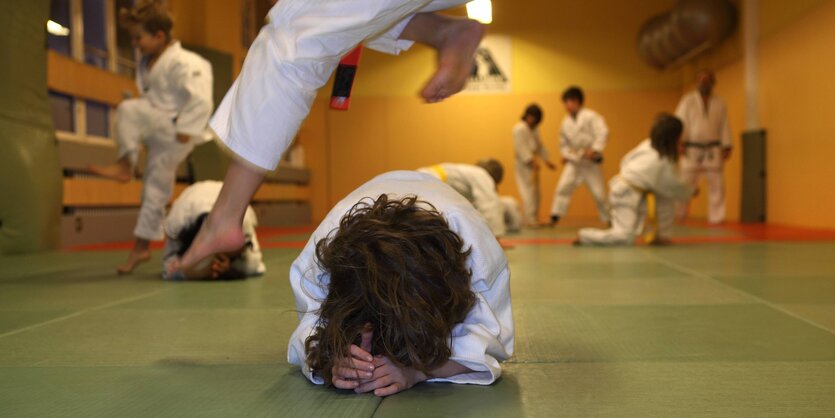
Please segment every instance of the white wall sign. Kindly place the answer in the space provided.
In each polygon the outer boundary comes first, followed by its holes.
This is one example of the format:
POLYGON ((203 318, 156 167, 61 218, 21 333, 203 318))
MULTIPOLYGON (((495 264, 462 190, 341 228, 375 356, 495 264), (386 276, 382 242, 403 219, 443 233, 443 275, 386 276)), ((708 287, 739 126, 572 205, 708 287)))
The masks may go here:
POLYGON ((470 93, 486 93, 511 92, 512 67, 511 39, 507 36, 496 36, 488 35, 482 41, 475 55, 473 70, 464 91, 470 93))

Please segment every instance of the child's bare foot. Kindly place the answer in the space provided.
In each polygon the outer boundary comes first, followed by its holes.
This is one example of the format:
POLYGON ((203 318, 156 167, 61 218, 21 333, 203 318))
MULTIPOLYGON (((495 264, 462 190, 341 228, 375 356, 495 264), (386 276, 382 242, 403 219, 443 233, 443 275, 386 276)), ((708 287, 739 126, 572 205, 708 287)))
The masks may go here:
POLYGON ((91 165, 87 165, 87 170, 91 173, 103 177, 125 183, 131 180, 132 176, 132 171, 130 167, 119 163, 105 166, 91 165))
POLYGON ((211 215, 206 220, 189 249, 178 262, 171 264, 169 274, 179 270, 187 269, 202 260, 210 256, 221 253, 233 252, 242 248, 245 243, 245 238, 242 229, 242 223, 233 221, 231 222, 224 218, 219 221, 215 221, 211 215))
POLYGON ((476 21, 471 20, 449 19, 447 23, 442 26, 438 34, 438 40, 433 46, 438 50, 438 69, 422 90, 421 95, 429 103, 439 102, 462 90, 465 86, 473 65, 474 55, 485 31, 484 26, 476 21))
POLYGON ((126 262, 116 267, 117 273, 120 275, 130 274, 138 265, 148 261, 150 258, 150 251, 146 249, 147 250, 138 250, 134 249, 130 253, 126 262))

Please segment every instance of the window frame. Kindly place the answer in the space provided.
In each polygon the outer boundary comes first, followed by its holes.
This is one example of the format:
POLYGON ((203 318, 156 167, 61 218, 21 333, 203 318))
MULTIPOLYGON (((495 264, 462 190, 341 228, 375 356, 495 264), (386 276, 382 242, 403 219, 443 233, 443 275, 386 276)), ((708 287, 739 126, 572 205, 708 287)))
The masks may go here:
MULTIPOLYGON (((75 131, 55 130, 56 139, 63 141, 68 141, 112 147, 116 147, 115 138, 115 107, 110 107, 108 113, 109 137, 104 137, 87 134, 87 99, 73 95, 73 119, 75 131)), ((83 0, 69 0, 70 20, 72 29, 69 35, 70 39, 70 58, 87 66, 85 58, 83 11, 83 0)), ((108 51, 107 67, 105 70, 118 75, 119 57, 117 43, 117 26, 115 5, 115 0, 105 0, 105 12, 106 20, 105 24, 106 40, 108 51)))

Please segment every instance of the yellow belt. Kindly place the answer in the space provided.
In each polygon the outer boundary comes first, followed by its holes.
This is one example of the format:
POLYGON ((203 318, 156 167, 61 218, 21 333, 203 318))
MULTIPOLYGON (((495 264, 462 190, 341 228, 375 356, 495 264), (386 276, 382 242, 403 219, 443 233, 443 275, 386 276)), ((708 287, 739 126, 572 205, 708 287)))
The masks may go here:
POLYGON ((629 182, 622 177, 620 179, 632 189, 644 195, 646 203, 646 222, 649 226, 647 231, 643 237, 646 243, 651 243, 656 240, 659 228, 659 225, 657 213, 657 200, 655 195, 653 192, 645 190, 634 185, 629 182))
POLYGON ((429 169, 435 172, 440 180, 445 183, 447 183, 447 174, 443 167, 440 165, 436 165, 429 167, 429 169))

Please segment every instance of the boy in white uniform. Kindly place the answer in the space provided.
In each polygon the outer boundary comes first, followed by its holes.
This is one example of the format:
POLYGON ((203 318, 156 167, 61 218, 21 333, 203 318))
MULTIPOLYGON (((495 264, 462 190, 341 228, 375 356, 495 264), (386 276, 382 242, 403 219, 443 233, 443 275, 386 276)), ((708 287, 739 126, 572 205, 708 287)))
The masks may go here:
POLYGON ((335 206, 314 233, 290 269, 290 283, 294 293, 300 322, 288 344, 288 362, 301 366, 302 373, 314 383, 388 396, 426 380, 485 385, 493 383, 501 374, 501 363, 513 353, 514 331, 509 286, 510 273, 504 253, 487 225, 468 201, 431 175, 408 171, 397 171, 380 175, 354 191, 335 206))
POLYGON ((538 127, 542 121, 543 117, 542 109, 536 104, 531 104, 526 109, 520 121, 515 124, 512 131, 514 147, 516 177, 517 185, 523 206, 523 224, 536 227, 539 223, 538 212, 540 203, 539 180, 540 159, 549 169, 553 170, 557 167, 549 161, 547 149, 543 145, 540 138, 538 127))
POLYGON ((610 200, 612 207, 612 226, 608 229, 583 228, 579 231, 578 244, 614 245, 632 245, 636 237, 642 230, 646 209, 646 197, 648 193, 653 193, 658 203, 658 211, 671 207, 674 200, 685 200, 691 198, 694 192, 693 188, 680 179, 676 164, 682 128, 682 122, 670 114, 662 114, 656 119, 648 139, 632 150, 622 159, 620 173, 610 181, 610 200))
MULTIPOLYGON (((698 184, 699 177, 703 175, 707 181, 708 204, 708 221, 712 224, 722 223, 725 219, 725 203, 723 169, 724 163, 731 155, 732 147, 732 137, 728 121, 727 108, 724 100, 712 94, 715 83, 715 75, 710 70, 702 70, 697 73, 697 89, 685 95, 676 108, 676 115, 683 121, 685 130, 683 139, 685 151, 681 159, 681 172, 684 179, 694 187, 698 184)), ((681 204, 678 217, 686 217, 687 205, 681 204)))
POLYGON ((555 190, 551 211, 551 226, 556 225, 567 213, 573 191, 584 181, 596 202, 599 218, 605 223, 609 223, 609 211, 603 177, 600 165, 603 158, 602 154, 607 142, 609 131, 603 117, 596 112, 584 107, 584 92, 578 87, 574 86, 567 89, 563 94, 562 99, 568 114, 563 119, 560 132, 560 149, 563 159, 564 167, 555 190))
POLYGON ((121 274, 130 273, 136 265, 148 260, 150 256, 149 243, 164 238, 162 225, 166 206, 172 196, 177 168, 197 144, 205 141, 204 134, 212 108, 212 68, 208 61, 196 54, 182 48, 179 41, 171 39, 173 21, 169 13, 159 2, 141 1, 131 10, 122 9, 120 13, 121 24, 130 30, 133 46, 141 52, 142 58, 137 68, 136 79, 142 97, 123 101, 116 110, 115 135, 119 153, 119 162, 110 166, 89 166, 92 173, 124 182, 129 181, 133 176, 142 144, 147 148, 147 161, 144 173, 141 207, 134 233, 136 240, 126 262, 116 269, 121 274))
POLYGON ((360 43, 379 51, 395 54, 407 49, 415 42, 425 43, 438 51, 438 69, 421 91, 421 95, 429 104, 440 101, 463 89, 472 67, 473 57, 484 32, 483 26, 474 21, 431 13, 463 4, 467 0, 280 0, 269 13, 269 23, 263 27, 249 50, 240 75, 224 99, 210 124, 221 139, 239 158, 233 159, 224 182, 224 189, 190 251, 183 257, 181 265, 188 266, 213 253, 229 251, 242 246, 243 237, 240 227, 246 206, 268 171, 273 169, 284 151, 294 138, 302 122, 307 116, 316 93, 326 82, 342 57, 360 43))
POLYGON ((417 171, 432 175, 447 184, 469 201, 482 216, 496 237, 503 237, 507 231, 505 220, 505 207, 497 191, 497 185, 501 182, 503 175, 503 168, 497 160, 488 159, 479 162, 475 165, 444 163, 428 167, 419 168, 417 171))
POLYGON ((163 279, 171 280, 241 279, 264 274, 265 269, 256 232, 257 218, 253 209, 248 207, 243 222, 243 229, 246 239, 246 244, 240 251, 215 255, 194 265, 188 270, 171 273, 169 268, 170 264, 175 263, 188 249, 217 198, 222 187, 222 183, 215 181, 203 181, 193 184, 185 189, 174 202, 165 220, 164 227, 167 238, 163 258, 163 279))

